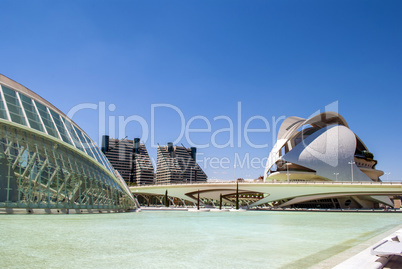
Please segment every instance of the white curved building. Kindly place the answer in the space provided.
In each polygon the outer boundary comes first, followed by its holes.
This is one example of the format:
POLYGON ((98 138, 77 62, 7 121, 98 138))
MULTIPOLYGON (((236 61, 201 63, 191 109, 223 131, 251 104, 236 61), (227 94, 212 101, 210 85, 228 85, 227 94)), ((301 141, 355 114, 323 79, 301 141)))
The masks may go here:
POLYGON ((0 208, 6 208, 9 212, 16 208, 24 208, 31 212, 35 209, 44 209, 49 212, 53 209, 63 212, 74 209, 80 212, 96 210, 124 210, 136 208, 135 201, 127 186, 101 151, 83 130, 63 113, 47 101, 27 88, 0 74, 0 208))
POLYGON ((204 203, 219 204, 221 197, 227 203, 234 205, 237 192, 240 196, 240 205, 249 207, 262 206, 285 208, 350 209, 376 209, 382 206, 394 206, 389 196, 400 196, 402 192, 402 183, 382 183, 379 178, 384 172, 375 169, 377 162, 362 141, 349 128, 345 120, 336 112, 325 112, 307 119, 292 117, 286 118, 279 130, 277 142, 270 153, 265 172, 265 182, 245 182, 238 185, 231 183, 186 184, 168 185, 138 186, 130 188, 135 196, 142 197, 149 203, 163 204, 163 198, 167 192, 173 205, 196 203, 199 196, 204 203))
POLYGON ((379 177, 385 173, 375 169, 377 162, 366 146, 357 135, 350 130, 344 118, 335 112, 325 112, 307 119, 296 117, 290 117, 284 120, 279 130, 277 141, 270 154, 267 163, 265 171, 265 181, 318 181, 334 181, 363 182, 380 181, 379 177))

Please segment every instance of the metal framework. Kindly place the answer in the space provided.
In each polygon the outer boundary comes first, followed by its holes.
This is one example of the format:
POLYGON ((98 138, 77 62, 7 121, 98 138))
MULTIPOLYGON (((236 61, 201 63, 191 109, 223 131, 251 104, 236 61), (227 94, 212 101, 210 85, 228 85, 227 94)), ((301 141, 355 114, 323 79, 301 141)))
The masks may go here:
POLYGON ((0 74, 0 208, 20 208, 31 209, 35 208, 52 209, 87 209, 88 213, 92 209, 104 209, 111 211, 133 209, 137 207, 135 200, 121 177, 115 175, 115 171, 105 156, 84 131, 63 113, 44 99, 23 86, 0 74))
POLYGON ((0 120, 0 172, 3 179, 0 185, 0 207, 23 208, 55 208, 78 209, 126 209, 135 207, 134 202, 115 181, 111 180, 109 175, 89 158, 77 150, 60 143, 55 139, 50 139, 40 133, 0 120))
POLYGON ((2 178, 0 186, 0 207, 11 208, 55 208, 78 209, 126 209, 135 207, 134 201, 125 192, 121 186, 112 180, 107 170, 102 168, 84 154, 74 148, 40 133, 0 119, 0 174, 2 178))

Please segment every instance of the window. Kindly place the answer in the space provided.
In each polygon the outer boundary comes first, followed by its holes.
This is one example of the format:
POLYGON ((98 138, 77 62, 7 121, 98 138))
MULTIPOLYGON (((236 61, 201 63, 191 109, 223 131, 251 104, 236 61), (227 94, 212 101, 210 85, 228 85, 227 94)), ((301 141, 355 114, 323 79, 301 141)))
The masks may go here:
POLYGON ((74 125, 73 127, 77 134, 87 154, 93 158, 95 158, 92 152, 91 151, 90 147, 86 141, 84 137, 82 132, 77 128, 74 125))
POLYGON ((27 125, 26 121, 21 108, 20 105, 18 98, 15 91, 3 86, 2 85, 4 95, 10 115, 12 123, 13 122, 18 123, 23 125, 27 125))
POLYGON ((55 123, 61 137, 63 141, 71 145, 72 145, 72 143, 64 126, 60 118, 59 114, 49 109, 50 113, 53 118, 54 122, 55 123))
POLYGON ((38 115, 36 110, 31 99, 28 97, 20 93, 19 94, 21 101, 23 107, 28 120, 31 127, 32 128, 42 132, 44 132, 44 129, 38 115))
POLYGON ((59 138, 58 134, 51 118, 48 112, 46 107, 40 103, 36 101, 34 101, 36 106, 38 110, 42 120, 46 128, 48 134, 54 137, 59 138))
MULTIPOLYGON (((8 120, 7 112, 6 111, 5 107, 1 94, 0 95, 0 118, 8 120)), ((0 88, 1 90, 1 85, 0 88)))
POLYGON ((77 148, 85 153, 85 150, 84 150, 80 141, 76 134, 72 125, 70 122, 62 117, 61 118, 65 125, 68 132, 73 140, 73 144, 74 143, 76 148, 77 148))

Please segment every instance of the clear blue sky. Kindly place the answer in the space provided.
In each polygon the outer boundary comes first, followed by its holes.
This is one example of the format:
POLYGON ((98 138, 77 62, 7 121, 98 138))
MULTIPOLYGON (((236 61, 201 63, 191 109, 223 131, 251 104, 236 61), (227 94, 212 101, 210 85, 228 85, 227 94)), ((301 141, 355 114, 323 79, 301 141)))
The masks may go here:
MULTIPOLYGON (((226 120, 213 120, 218 116, 227 116, 235 122, 234 147, 217 148, 210 145, 199 150, 199 158, 226 157, 232 160, 236 152, 242 159, 248 152, 250 159, 266 157, 273 146, 272 137, 276 131, 249 134, 249 140, 255 144, 269 143, 265 148, 251 148, 241 136, 242 146, 238 145, 237 105, 241 101, 242 113, 242 130, 247 119, 256 115, 266 118, 272 128, 272 117, 293 116, 306 117, 335 101, 339 102, 339 113, 344 116, 352 130, 363 140, 379 162, 377 168, 391 173, 389 180, 402 180, 400 135, 402 131, 401 117, 402 63, 402 1, 286 1, 215 1, 91 1, 8 1, 0 0, 0 72, 33 90, 66 113, 76 105, 84 103, 115 105, 115 111, 107 111, 107 119, 134 116, 141 117, 150 125, 152 104, 169 104, 181 110, 187 123, 193 116, 204 116, 211 124, 211 132, 191 134, 191 140, 198 144, 207 144, 215 131, 229 127, 226 120)), ((163 145, 178 138, 181 124, 178 115, 172 108, 159 108, 155 109, 155 142, 163 145)), ((76 113, 73 118, 97 143, 99 135, 98 111, 87 109, 76 113)), ((233 179, 233 166, 232 162, 229 168, 205 169, 210 178, 233 179)), ((257 169, 243 167, 236 170, 236 177, 256 177, 263 174, 263 168, 257 169)), ((132 138, 143 134, 139 122, 130 122, 124 133, 132 138)), ((215 135, 217 142, 224 145, 229 138, 229 132, 223 132, 215 135)), ((206 123, 201 119, 195 119, 190 128, 206 128, 206 123)), ((263 120, 251 121, 250 128, 264 128, 263 120)), ((147 145, 151 156, 156 158, 156 151, 148 138, 147 145)), ((189 147, 190 143, 184 136, 180 142, 189 147)), ((105 123, 108 130, 110 121, 105 123)))

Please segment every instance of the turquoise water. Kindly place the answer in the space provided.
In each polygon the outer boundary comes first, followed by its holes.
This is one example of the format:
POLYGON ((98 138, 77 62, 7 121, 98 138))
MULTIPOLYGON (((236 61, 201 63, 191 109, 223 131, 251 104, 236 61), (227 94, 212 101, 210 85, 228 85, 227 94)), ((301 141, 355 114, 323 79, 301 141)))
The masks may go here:
POLYGON ((319 262, 337 253, 371 238, 402 223, 402 214, 366 213, 287 212, 262 212, 146 212, 113 214, 59 215, 0 215, 0 268, 161 268, 304 268, 319 262))

